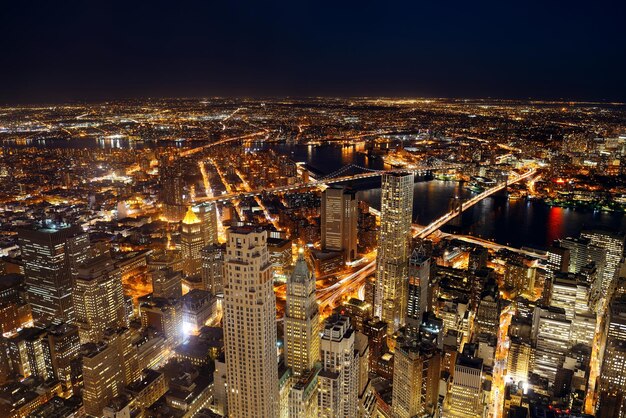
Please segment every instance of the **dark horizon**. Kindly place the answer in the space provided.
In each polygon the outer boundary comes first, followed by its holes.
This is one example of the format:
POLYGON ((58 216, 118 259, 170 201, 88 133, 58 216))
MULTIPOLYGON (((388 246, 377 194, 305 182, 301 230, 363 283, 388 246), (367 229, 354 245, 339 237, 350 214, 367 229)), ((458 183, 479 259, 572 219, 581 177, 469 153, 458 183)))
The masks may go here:
POLYGON ((15 2, 4 6, 0 19, 4 60, 1 70, 0 103, 13 104, 100 102, 128 99, 210 97, 342 97, 463 98, 613 102, 626 102, 626 84, 622 74, 626 64, 626 29, 622 21, 626 13, 626 4, 576 2, 543 4, 464 3, 383 5, 376 2, 304 3, 275 2, 264 4, 215 4, 195 3, 172 7, 167 3, 126 4, 115 2, 100 4, 69 1, 61 4, 15 2))

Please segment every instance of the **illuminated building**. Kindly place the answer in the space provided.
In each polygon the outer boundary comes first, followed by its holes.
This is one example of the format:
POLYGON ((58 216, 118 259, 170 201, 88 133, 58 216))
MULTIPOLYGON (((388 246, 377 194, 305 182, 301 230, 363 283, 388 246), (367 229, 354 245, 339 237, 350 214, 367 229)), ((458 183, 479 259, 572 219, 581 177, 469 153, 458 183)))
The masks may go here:
POLYGON ((287 367, 291 368, 294 374, 298 376, 313 368, 315 363, 319 361, 320 343, 319 335, 320 331, 319 312, 315 291, 316 282, 304 258, 303 252, 301 251, 296 262, 293 272, 287 282, 285 317, 285 358, 287 367))
POLYGON ((444 412, 444 416, 458 418, 478 418, 483 416, 482 388, 483 374, 483 360, 468 354, 466 349, 464 353, 458 355, 454 367, 453 382, 447 396, 447 402, 448 414, 444 412))
POLYGON ((596 229, 592 230, 585 230, 581 232, 581 237, 588 238, 591 242, 591 244, 606 250, 606 262, 602 274, 602 279, 600 288, 603 294, 607 294, 612 284, 615 279, 623 256, 625 240, 626 236, 623 232, 619 232, 607 230, 596 229))
POLYGON ((115 397, 121 393, 124 385, 124 379, 118 353, 115 347, 100 343, 98 344, 90 343, 83 346, 82 362, 83 388, 83 400, 86 413, 95 416, 101 416, 103 408, 115 397))
POLYGON ((150 327, 163 334, 170 346, 174 346, 179 342, 183 335, 182 328, 182 318, 181 305, 180 300, 159 298, 148 295, 139 299, 141 322, 144 328, 150 327))
POLYGON ((61 323, 63 324, 54 325, 48 328, 48 341, 50 352, 50 357, 55 377, 63 386, 64 390, 69 390, 72 386, 72 368, 71 364, 73 360, 79 356, 80 350, 80 340, 78 327, 74 325, 61 323))
POLYGON ((319 365, 314 368, 307 371, 298 378, 295 381, 289 392, 288 409, 288 416, 291 418, 316 418, 319 416, 318 409, 318 374, 320 370, 319 365))
POLYGON ((571 345, 571 321, 566 319, 565 311, 561 308, 553 307, 536 307, 533 319, 533 332, 536 337, 536 343, 535 360, 533 372, 553 383, 557 372, 562 366, 567 352, 571 345))
POLYGON ((506 263, 504 271, 504 284, 505 288, 512 292, 520 294, 522 293, 531 294, 534 287, 534 270, 526 265, 520 260, 511 260, 506 263))
POLYGON ((369 303, 359 299, 351 298, 337 308, 336 311, 342 315, 349 317, 356 331, 363 332, 364 330, 364 324, 372 315, 372 305, 369 303))
POLYGON ((420 254, 416 248, 410 257, 408 267, 408 297, 407 304, 406 325, 412 332, 416 333, 421 324, 423 315, 428 309, 428 288, 430 280, 430 274, 431 264, 430 259, 420 254))
POLYGON ((497 336, 500 322, 500 315, 501 311, 500 306, 499 293, 497 285, 494 281, 490 281, 485 287, 480 297, 474 325, 475 327, 475 332, 477 335, 484 334, 497 336))
POLYGON ((569 249, 570 253, 570 258, 568 270, 571 273, 579 273, 583 267, 587 265, 591 262, 595 263, 600 282, 604 276, 604 272, 607 258, 607 250, 596 245, 588 238, 583 237, 579 238, 573 238, 569 237, 560 241, 561 247, 569 249))
POLYGON ((202 222, 190 207, 187 212, 181 224, 180 242, 183 265, 183 272, 186 276, 190 276, 200 274, 201 270, 201 259, 200 252, 204 245, 202 222))
POLYGON ((215 311, 215 307, 216 299, 211 296, 210 292, 198 289, 194 289, 181 297, 182 309, 182 324, 184 333, 187 335, 198 332, 213 315, 215 311))
POLYGON ((36 323, 45 325, 50 322, 64 322, 71 323, 74 319, 74 309, 72 301, 72 277, 79 265, 87 260, 89 248, 89 237, 79 226, 63 226, 58 228, 54 227, 44 227, 33 230, 19 230, 18 235, 20 248, 24 265, 25 282, 28 299, 32 309, 33 317, 36 323))
POLYGON ((81 266, 78 270, 73 289, 73 297, 75 309, 75 321, 79 329, 80 338, 82 343, 101 341, 104 331, 109 328, 115 328, 128 325, 121 278, 121 273, 110 256, 100 256, 81 266))
POLYGON ((387 346, 387 323, 374 318, 369 318, 364 324, 364 334, 368 337, 369 343, 369 349, 370 353, 369 358, 369 369, 375 372, 377 371, 378 359, 386 352, 387 346))
POLYGON ((109 346, 113 348, 117 351, 123 380, 125 385, 129 385, 138 380, 141 376, 141 369, 139 367, 139 355, 137 347, 134 342, 135 338, 134 332, 128 328, 107 329, 104 338, 104 342, 109 346))
POLYGON ((275 236, 272 234, 268 237, 267 244, 273 276, 273 280, 278 281, 285 281, 287 277, 293 261, 292 252, 292 242, 293 241, 275 236))
POLYGON ((31 307, 26 301, 24 285, 24 276, 17 274, 8 274, 4 275, 0 275, 0 334, 7 336, 15 334, 18 330, 27 327, 32 326, 33 322, 31 307))
POLYGON ((553 244, 547 251, 548 261, 547 265, 549 273, 558 272, 565 272, 569 271, 570 259, 570 250, 562 245, 557 239, 553 244))
POLYGON ((161 188, 161 200, 163 204, 163 216, 170 222, 176 222, 181 221, 185 214, 185 210, 183 190, 184 184, 182 174, 182 163, 180 159, 170 155, 162 155, 159 159, 159 173, 161 188))
POLYGON ((532 350, 530 341, 521 337, 511 336, 510 339, 510 346, 507 361, 507 375, 512 381, 516 383, 528 381, 529 370, 531 362, 532 350))
POLYGON ((411 418, 433 413, 438 404, 439 388, 440 366, 441 361, 439 352, 435 346, 426 342, 421 343, 416 340, 399 342, 394 353, 394 366, 392 404, 394 417, 401 418, 411 418))
POLYGON ((223 273, 225 246, 218 244, 212 244, 203 248, 201 251, 202 268, 201 273, 204 289, 215 295, 223 293, 223 273))
POLYGON ((227 244, 225 259, 225 275, 223 309, 224 338, 226 359, 228 391, 228 413, 232 418, 255 416, 277 417, 279 406, 279 390, 276 343, 275 299, 267 243, 267 232, 251 227, 242 227, 228 229, 227 244))
POLYGON ((196 206, 197 216, 200 221, 201 232, 203 239, 203 246, 205 246, 218 243, 218 227, 217 210, 215 204, 203 204, 196 206))
MULTIPOLYGON (((51 381, 42 383, 36 382, 17 382, 8 384, 0 388, 0 416, 14 418, 31 417, 36 418, 40 418, 42 415, 30 415, 40 410, 41 406, 46 406, 51 399, 56 399, 63 394, 60 382, 51 381)), ((80 408, 78 412, 84 415, 84 411, 80 408)), ((41 418, 49 418, 48 414, 41 418)))
POLYGON ((357 413, 358 355, 355 351, 355 332, 350 323, 349 318, 335 315, 328 318, 325 323, 321 340, 321 355, 322 369, 319 373, 319 416, 325 418, 348 418, 355 417, 357 413))
POLYGON ((125 388, 125 392, 132 396, 134 406, 143 409, 148 407, 153 404, 162 396, 167 392, 168 388, 164 373, 150 369, 145 369, 141 374, 141 378, 135 382, 129 385, 125 388))
POLYGON ((358 210, 358 201, 356 197, 356 193, 339 186, 331 186, 322 192, 321 209, 321 225, 322 247, 323 250, 342 252, 346 261, 351 261, 357 258, 357 232, 358 210))
POLYGON ((379 245, 376 266, 376 287, 374 311, 374 315, 379 317, 388 324, 387 332, 392 335, 405 321, 407 298, 407 266, 412 217, 414 175, 410 173, 386 173, 382 175, 381 192, 381 209, 379 245))
POLYGON ((152 280, 153 296, 160 298, 180 298, 182 295, 182 276, 180 271, 175 270, 170 267, 155 270, 151 272, 152 280))
POLYGON ((45 380, 50 379, 54 377, 54 371, 47 332, 44 328, 26 328, 22 330, 16 335, 9 339, 7 343, 8 353, 14 372, 25 378, 32 376, 45 380))

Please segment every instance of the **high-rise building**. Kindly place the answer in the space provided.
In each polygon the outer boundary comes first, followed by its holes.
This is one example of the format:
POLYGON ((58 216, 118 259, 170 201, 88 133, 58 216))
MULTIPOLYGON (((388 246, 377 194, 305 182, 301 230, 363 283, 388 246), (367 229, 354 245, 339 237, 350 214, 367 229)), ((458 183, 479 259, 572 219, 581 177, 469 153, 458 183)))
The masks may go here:
POLYGON ((482 388, 483 374, 483 359, 470 355, 467 351, 458 355, 454 367, 453 382, 448 393, 447 406, 447 415, 444 411, 444 416, 458 418, 478 418, 483 416, 482 388))
POLYGON ((399 418, 410 418, 432 414, 438 404, 439 382, 441 359, 437 347, 430 343, 414 339, 397 344, 394 354, 394 364, 392 400, 393 416, 399 418))
POLYGON ((78 226, 56 226, 48 224, 44 227, 31 230, 22 229, 18 233, 19 243, 23 261, 28 300, 31 306, 34 320, 39 324, 46 324, 52 322, 64 322, 71 323, 74 319, 74 309, 72 301, 72 277, 78 266, 87 260, 89 253, 89 236, 78 226))
POLYGON ((79 267, 73 290, 73 297, 75 309, 75 322, 79 329, 80 338, 82 343, 101 341, 105 330, 109 328, 115 328, 128 325, 121 278, 121 273, 110 256, 105 255, 93 259, 79 267))
POLYGON ((606 262, 602 274, 601 289, 602 293, 606 295, 615 279, 619 268, 620 263, 623 257, 626 235, 622 232, 599 229, 585 230, 581 232, 581 237, 590 239, 591 244, 606 250, 606 262))
POLYGON ((315 280, 304 258, 304 254, 301 250, 293 272, 287 283, 285 318, 285 353, 286 365, 291 368, 294 374, 298 376, 313 368, 315 363, 319 361, 320 342, 319 335, 320 330, 319 311, 315 291, 315 280))
POLYGON ((536 335, 536 346, 534 367, 533 372, 553 383, 555 379, 558 369, 562 367, 565 356, 568 350, 571 346, 571 321, 566 318, 565 312, 562 308, 552 307, 537 307, 533 316, 533 334, 536 335))
POLYGON ((344 253, 344 257, 347 262, 356 259, 357 255, 357 232, 358 210, 358 202, 355 192, 339 186, 332 186, 323 191, 321 205, 321 229, 322 249, 330 251, 340 251, 344 253))
POLYGON ((69 390, 72 386, 72 361, 78 357, 80 352, 80 341, 78 327, 74 325, 61 323, 57 325, 51 326, 48 330, 48 342, 50 349, 50 355, 55 378, 61 382, 65 390, 69 390))
POLYGON ((180 298, 182 295, 182 276, 181 272, 170 267, 153 270, 151 274, 152 278, 153 296, 160 298, 180 298))
POLYGON ((254 416, 277 417, 279 413, 279 390, 276 343, 275 300, 267 243, 267 232, 253 227, 229 228, 225 258, 225 275, 223 309, 224 338, 226 359, 228 390, 228 406, 229 416, 236 418, 254 416))
POLYGON ((170 154, 164 154, 159 159, 159 173, 161 188, 161 200, 163 204, 163 216, 170 222, 177 222, 183 219, 185 214, 184 195, 184 183, 182 175, 182 166, 181 159, 177 158, 170 154))
POLYGON ((319 416, 326 418, 348 418, 356 416, 358 403, 358 354, 355 350, 355 332, 350 324, 349 317, 334 315, 326 319, 321 340, 321 353, 322 369, 319 374, 319 416))
POLYGON ((82 361, 83 391, 83 400, 86 413, 93 416, 102 416, 102 410, 112 399, 120 394, 124 384, 123 374, 117 349, 113 346, 101 343, 98 344, 90 343, 83 346, 82 361))
POLYGON ((591 262, 595 263, 598 275, 604 278, 604 271, 606 263, 607 254, 605 249, 596 245, 588 238, 583 237, 579 238, 573 238, 569 237, 560 241, 560 246, 569 250, 570 255, 568 271, 572 273, 579 273, 583 267, 587 265, 591 262))
POLYGON ((547 251, 548 258, 547 263, 548 270, 550 273, 555 272, 566 272, 569 270, 570 260, 570 250, 562 245, 557 239, 553 244, 547 251))
POLYGON ((475 320, 475 332, 477 335, 484 334, 497 336, 500 323, 500 315, 501 311, 500 306, 499 293, 497 285, 492 279, 486 284, 482 293, 481 293, 475 320))
POLYGON ((201 221, 200 225, 203 239, 203 246, 218 243, 218 227, 217 210, 215 204, 211 203, 206 203, 200 205, 195 208, 197 212, 197 218, 201 221))
POLYGON ((200 274, 202 265, 201 260, 201 250, 204 246, 203 227, 203 223, 193 211, 190 206, 181 224, 180 242, 183 265, 183 272, 186 276, 190 276, 200 274))
POLYGON ((316 367, 295 378, 295 381, 289 392, 288 407, 288 416, 291 418, 316 418, 319 416, 318 401, 319 397, 318 388, 318 374, 320 369, 318 364, 316 367))
POLYGON ((16 335, 8 339, 7 344, 8 355, 13 368, 13 372, 25 378, 34 377, 44 380, 53 379, 54 373, 47 332, 44 328, 33 327, 23 329, 16 335))
POLYGON ((507 375, 514 383, 524 382, 528 382, 529 366, 531 362, 532 348, 529 340, 518 336, 510 336, 510 345, 509 354, 507 360, 507 375))
POLYGON ((424 312, 428 311, 428 289, 430 278, 430 274, 431 264, 430 259, 422 255, 415 249, 410 257, 408 265, 408 294, 406 320, 406 324, 408 329, 415 333, 419 330, 424 312))
POLYGON ((407 300, 407 274, 413 202, 413 193, 414 175, 410 173, 401 173, 396 172, 383 174, 381 186, 381 212, 379 246, 377 255, 375 300, 374 313, 389 325, 387 332, 391 334, 403 325, 405 320, 407 300))
POLYGON ((225 247, 219 244, 212 244, 205 247, 201 250, 202 269, 201 273, 204 289, 210 292, 214 295, 223 293, 223 271, 225 247))

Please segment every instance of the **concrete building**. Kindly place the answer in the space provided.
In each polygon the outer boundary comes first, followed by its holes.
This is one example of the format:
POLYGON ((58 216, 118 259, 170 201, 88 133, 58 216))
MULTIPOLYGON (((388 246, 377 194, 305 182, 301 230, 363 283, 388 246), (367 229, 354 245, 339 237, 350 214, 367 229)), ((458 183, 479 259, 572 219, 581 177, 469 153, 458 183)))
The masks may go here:
POLYGON ((193 211, 190 206, 181 224, 180 239, 180 244, 183 267, 183 274, 187 276, 199 275, 201 272, 201 258, 200 251, 205 246, 203 232, 203 223, 193 211))
POLYGON ((357 232, 358 210, 358 202, 355 192, 339 186, 331 186, 323 191, 321 203, 321 224, 322 250, 343 252, 345 261, 351 261, 357 258, 357 232))
POLYGON ((415 333, 419 330, 424 312, 428 311, 428 288, 430 280, 430 274, 431 264, 430 259, 422 255, 415 249, 410 257, 408 267, 408 278, 406 324, 409 329, 415 333))

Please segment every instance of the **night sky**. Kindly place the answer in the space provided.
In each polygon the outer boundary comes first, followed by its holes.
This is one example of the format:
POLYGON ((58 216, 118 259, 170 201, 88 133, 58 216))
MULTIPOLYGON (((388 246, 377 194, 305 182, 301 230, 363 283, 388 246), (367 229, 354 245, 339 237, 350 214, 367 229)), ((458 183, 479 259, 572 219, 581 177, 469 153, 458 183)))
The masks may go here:
POLYGON ((496 2, 470 1, 340 1, 241 2, 225 0, 181 1, 38 1, 18 0, 0 3, 0 103, 43 103, 83 100, 97 101, 120 98, 240 96, 396 96, 524 98, 626 101, 626 1, 531 1, 507 0, 496 2))

